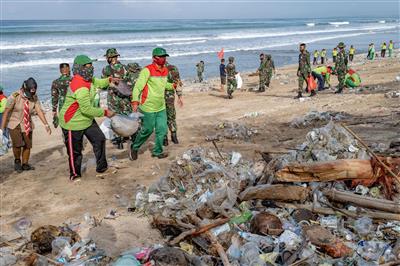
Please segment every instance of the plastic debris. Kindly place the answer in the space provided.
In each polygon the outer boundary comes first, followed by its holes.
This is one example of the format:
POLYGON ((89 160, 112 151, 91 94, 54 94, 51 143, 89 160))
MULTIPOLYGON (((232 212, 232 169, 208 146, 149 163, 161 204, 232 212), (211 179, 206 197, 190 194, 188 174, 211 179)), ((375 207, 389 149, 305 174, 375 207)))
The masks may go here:
POLYGON ((290 126, 296 128, 302 128, 310 126, 315 126, 320 123, 323 123, 331 121, 339 121, 350 118, 350 115, 346 113, 342 112, 336 112, 330 111, 322 112, 314 111, 310 111, 302 117, 298 117, 292 120, 290 126))
POLYGON ((120 136, 125 137, 129 137, 133 135, 138 130, 140 121, 139 123, 140 118, 143 116, 141 113, 135 112, 137 113, 132 113, 127 116, 128 115, 122 115, 118 114, 111 118, 111 129, 120 136))

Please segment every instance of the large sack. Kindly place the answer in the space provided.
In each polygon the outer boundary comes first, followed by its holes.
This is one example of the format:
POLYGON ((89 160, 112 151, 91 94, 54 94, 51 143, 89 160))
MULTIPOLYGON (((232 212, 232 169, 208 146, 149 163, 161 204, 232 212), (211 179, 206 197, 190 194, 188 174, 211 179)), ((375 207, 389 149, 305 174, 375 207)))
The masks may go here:
POLYGON ((129 116, 118 114, 111 118, 111 128, 114 132, 120 136, 125 137, 129 137, 136 133, 139 127, 139 123, 140 117, 144 116, 140 113, 132 113, 128 115, 129 116))

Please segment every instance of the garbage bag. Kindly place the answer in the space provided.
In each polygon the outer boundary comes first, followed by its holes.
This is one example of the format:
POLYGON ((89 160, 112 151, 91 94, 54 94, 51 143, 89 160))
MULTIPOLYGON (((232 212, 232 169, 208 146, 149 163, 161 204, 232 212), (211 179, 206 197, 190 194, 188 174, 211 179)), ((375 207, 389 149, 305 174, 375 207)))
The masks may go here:
POLYGON ((111 128, 111 120, 108 118, 106 118, 101 124, 100 126, 99 126, 101 130, 105 136, 107 140, 109 140, 113 139, 114 135, 113 130, 111 128))
POLYGON ((1 156, 5 155, 8 151, 9 145, 10 142, 8 137, 0 132, 0 156, 1 156))
POLYGON ((315 80, 312 76, 313 75, 309 75, 307 78, 307 85, 308 83, 307 90, 309 92, 313 91, 317 88, 317 84, 315 80))
POLYGON ((237 84, 237 89, 241 89, 243 84, 243 81, 240 75, 240 73, 237 73, 235 76, 235 77, 237 84))
POLYGON ((143 115, 140 113, 132 113, 128 115, 129 116, 118 114, 111 118, 111 128, 114 132, 120 136, 125 137, 129 137, 133 135, 138 130, 139 126, 139 120, 143 115))

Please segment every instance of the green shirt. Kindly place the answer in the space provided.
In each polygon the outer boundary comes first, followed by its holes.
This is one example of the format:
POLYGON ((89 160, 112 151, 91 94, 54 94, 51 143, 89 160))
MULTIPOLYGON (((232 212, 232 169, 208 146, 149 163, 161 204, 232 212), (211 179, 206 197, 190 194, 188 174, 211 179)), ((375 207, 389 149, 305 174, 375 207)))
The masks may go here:
POLYGON ((94 107, 95 96, 97 92, 97 88, 107 88, 109 84, 109 78, 101 79, 93 78, 93 82, 85 82, 80 76, 76 75, 71 82, 67 92, 65 102, 60 112, 59 119, 60 117, 60 125, 63 129, 72 130, 83 130, 91 126, 95 117, 104 117, 105 111, 101 108, 94 107))
POLYGON ((168 70, 166 66, 160 67, 155 64, 151 64, 142 69, 136 82, 132 92, 132 102, 139 102, 139 107, 141 111, 153 113, 162 111, 166 109, 165 100, 165 90, 173 88, 173 84, 167 81, 168 74, 168 70))
POLYGON ((0 102, 0 113, 3 113, 5 110, 7 102, 7 98, 3 98, 0 102))

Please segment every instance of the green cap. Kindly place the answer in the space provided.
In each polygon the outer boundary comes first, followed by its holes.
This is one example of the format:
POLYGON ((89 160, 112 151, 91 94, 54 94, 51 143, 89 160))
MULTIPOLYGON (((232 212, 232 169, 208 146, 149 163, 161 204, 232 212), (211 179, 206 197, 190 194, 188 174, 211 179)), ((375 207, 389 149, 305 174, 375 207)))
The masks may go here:
POLYGON ((77 56, 76 56, 74 60, 74 64, 81 65, 89 64, 94 62, 98 60, 96 59, 91 59, 86 55, 79 55, 77 56))
POLYGON ((153 48, 152 56, 169 56, 164 48, 158 47, 154 49, 153 48))
POLYGON ((1 93, 4 89, 0 84, 0 91, 1 93))
POLYGON ((108 58, 117 56, 121 56, 120 55, 117 51, 116 48, 109 48, 108 50, 107 48, 106 54, 104 56, 108 58))
POLYGON ((344 48, 345 46, 346 45, 342 42, 341 41, 338 45, 339 48, 344 48))

